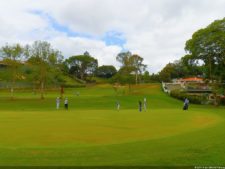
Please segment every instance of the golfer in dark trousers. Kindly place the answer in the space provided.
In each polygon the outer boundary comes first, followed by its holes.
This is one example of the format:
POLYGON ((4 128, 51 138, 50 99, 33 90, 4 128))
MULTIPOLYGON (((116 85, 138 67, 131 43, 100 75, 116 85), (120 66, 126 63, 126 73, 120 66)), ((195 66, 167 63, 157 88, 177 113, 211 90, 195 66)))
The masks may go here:
POLYGON ((142 112, 142 103, 143 102, 139 101, 139 111, 142 112))
POLYGON ((67 111, 68 109, 68 98, 66 98, 64 102, 64 106, 67 111))

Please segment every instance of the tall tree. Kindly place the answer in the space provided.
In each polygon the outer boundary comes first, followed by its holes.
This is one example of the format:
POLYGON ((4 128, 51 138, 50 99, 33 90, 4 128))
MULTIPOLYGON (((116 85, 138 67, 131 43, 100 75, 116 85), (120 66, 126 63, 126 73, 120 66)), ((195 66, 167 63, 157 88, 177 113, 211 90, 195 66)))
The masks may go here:
POLYGON ((58 50, 54 50, 48 42, 44 41, 36 41, 31 45, 27 45, 26 48, 25 53, 28 58, 28 62, 36 71, 37 72, 35 77, 38 79, 35 79, 39 82, 41 93, 41 99, 44 99, 44 95, 45 87, 47 80, 51 78, 54 74, 56 72, 57 66, 62 61, 63 57, 59 51, 58 50))
POLYGON ((11 46, 7 44, 1 48, 0 54, 1 52, 2 62, 5 63, 7 65, 7 69, 9 72, 9 80, 11 84, 11 99, 15 98, 14 97, 14 89, 16 80, 19 78, 19 66, 21 65, 21 61, 23 54, 23 48, 20 44, 12 45, 11 46))
POLYGON ((123 52, 118 54, 116 58, 118 62, 119 62, 123 65, 120 67, 126 70, 133 70, 130 72, 131 71, 126 71, 124 72, 134 73, 135 75, 135 81, 137 85, 138 81, 138 75, 142 73, 146 68, 147 66, 143 64, 143 58, 138 55, 134 54, 133 56, 132 53, 128 51, 129 52, 123 52))
POLYGON ((126 67, 131 66, 131 59, 130 59, 132 55, 132 53, 128 51, 129 52, 123 52, 118 54, 116 58, 116 60, 122 64, 122 67, 126 67))
POLYGON ((192 56, 192 60, 201 60, 204 64, 206 77, 213 79, 225 80, 225 17, 224 19, 215 21, 204 29, 201 29, 194 33, 191 39, 186 42, 185 50, 192 56))
POLYGON ((98 66, 98 62, 97 59, 94 58, 86 54, 87 55, 83 55, 73 56, 69 58, 65 61, 65 63, 67 66, 69 70, 69 73, 74 75, 74 76, 83 80, 86 80, 87 76, 93 76, 98 66))
POLYGON ((143 58, 136 54, 135 54, 130 57, 131 63, 133 66, 135 70, 135 80, 137 85, 138 81, 138 75, 140 78, 139 74, 140 76, 144 70, 145 72, 145 70, 147 66, 143 64, 143 60, 144 60, 143 58))

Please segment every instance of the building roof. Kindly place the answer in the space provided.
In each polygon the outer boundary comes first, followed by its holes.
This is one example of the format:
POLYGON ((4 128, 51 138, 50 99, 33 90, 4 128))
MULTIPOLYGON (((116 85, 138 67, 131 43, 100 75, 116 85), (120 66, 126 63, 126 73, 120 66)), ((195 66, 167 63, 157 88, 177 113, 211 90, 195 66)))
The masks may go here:
POLYGON ((189 77, 191 78, 183 78, 178 80, 181 81, 194 81, 192 82, 197 81, 203 81, 203 78, 193 77, 189 77))

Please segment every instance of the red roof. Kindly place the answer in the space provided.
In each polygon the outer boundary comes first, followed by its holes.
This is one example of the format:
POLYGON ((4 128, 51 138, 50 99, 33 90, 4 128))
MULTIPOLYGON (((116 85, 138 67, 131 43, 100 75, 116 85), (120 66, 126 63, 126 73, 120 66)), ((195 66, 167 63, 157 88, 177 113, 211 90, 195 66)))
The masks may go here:
POLYGON ((203 81, 203 78, 193 77, 189 78, 185 78, 179 80, 181 81, 203 81))

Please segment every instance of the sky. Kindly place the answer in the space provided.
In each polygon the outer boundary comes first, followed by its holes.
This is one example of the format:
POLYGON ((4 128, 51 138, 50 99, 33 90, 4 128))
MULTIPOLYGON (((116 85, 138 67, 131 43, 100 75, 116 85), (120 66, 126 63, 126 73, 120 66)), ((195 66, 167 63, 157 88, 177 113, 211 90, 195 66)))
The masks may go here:
POLYGON ((86 50, 94 57, 98 59, 100 65, 115 65, 118 69, 120 65, 116 60, 117 54, 124 51, 130 51, 134 54, 137 54, 144 58, 144 63, 148 65, 148 71, 151 73, 157 73, 168 63, 179 59, 185 55, 185 42, 190 39, 193 33, 198 30, 205 27, 214 21, 225 17, 225 0, 130 0, 6 0, 0 0, 0 45, 19 43, 24 45, 29 44, 37 40, 44 40, 50 42, 53 47, 61 51, 65 58, 75 55, 83 54, 86 50))

